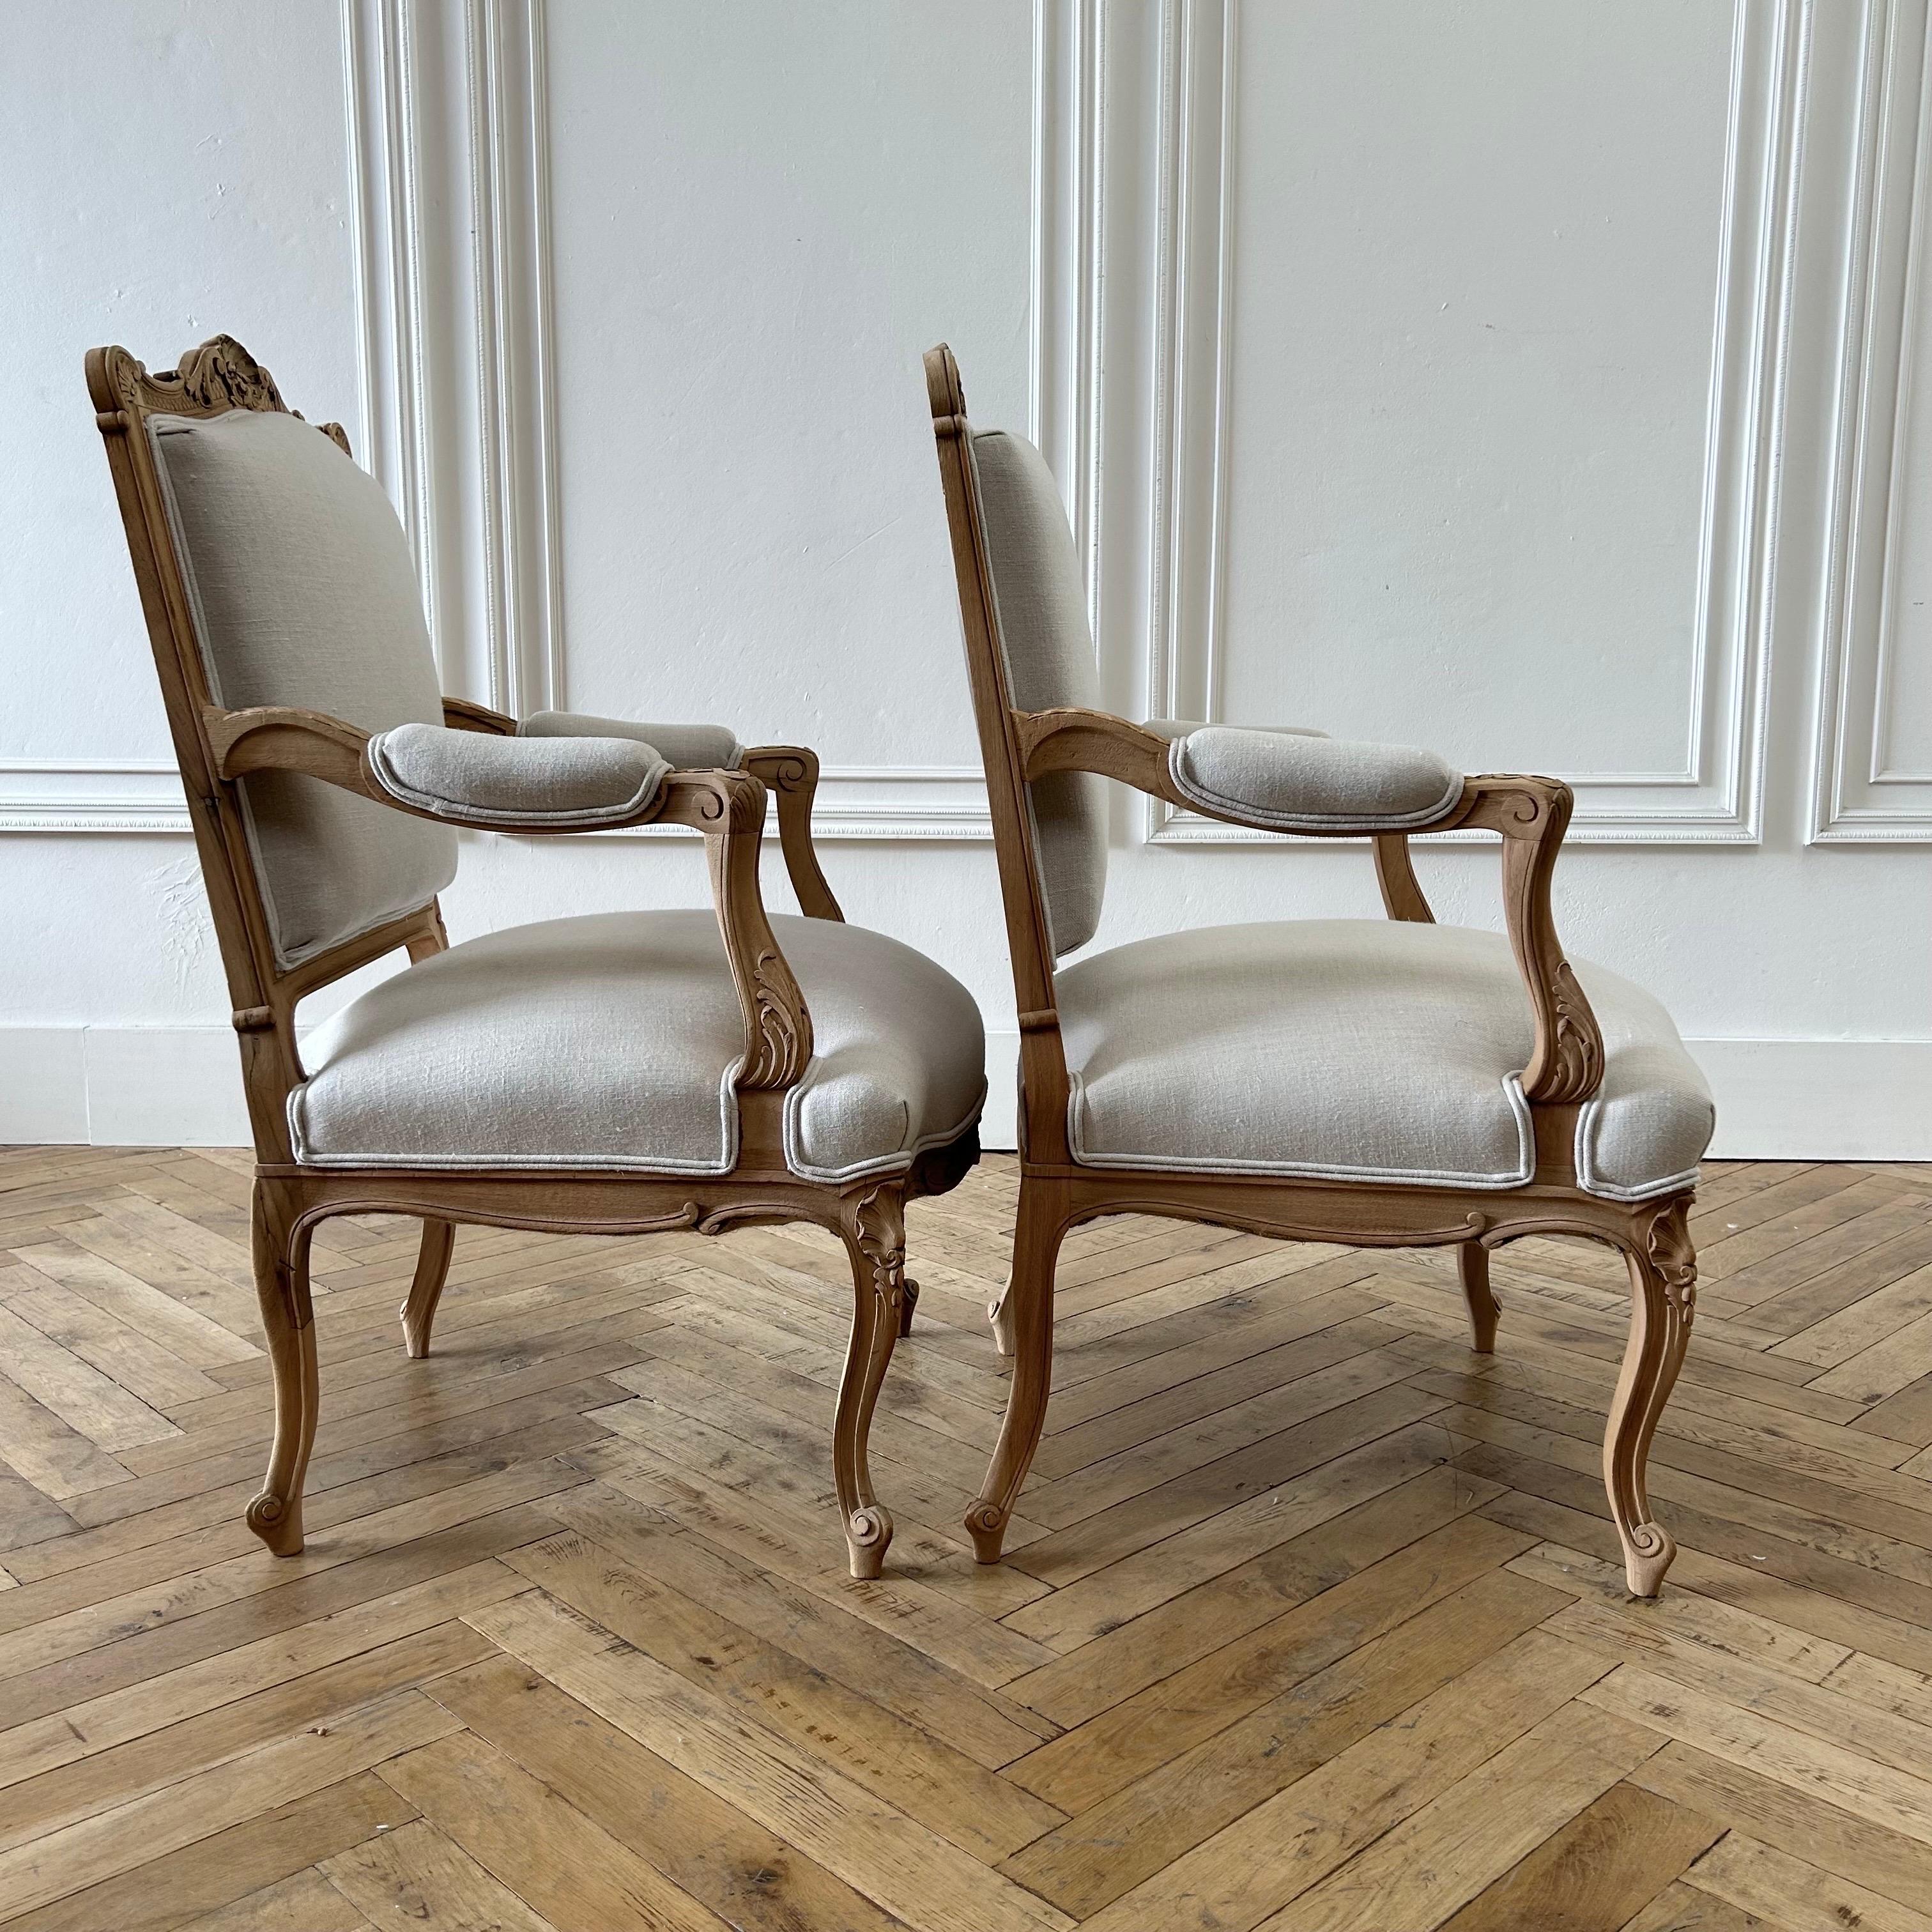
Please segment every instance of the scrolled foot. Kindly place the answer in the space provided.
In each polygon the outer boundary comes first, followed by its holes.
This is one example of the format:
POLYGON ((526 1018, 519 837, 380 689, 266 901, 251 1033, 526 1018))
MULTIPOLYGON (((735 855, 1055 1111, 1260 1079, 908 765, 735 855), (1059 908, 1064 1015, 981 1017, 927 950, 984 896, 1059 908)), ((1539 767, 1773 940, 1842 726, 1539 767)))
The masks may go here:
POLYGON ((1014 1354, 1016 1342, 1016 1326, 1007 1294, 988 1304, 988 1318, 992 1326, 997 1352, 1001 1357, 1010 1358, 1014 1354))
POLYGON ((1633 1597, 1653 1599, 1659 1594, 1661 1583, 1676 1554, 1676 1545, 1668 1532, 1654 1522, 1640 1524, 1623 1538, 1627 1586, 1633 1597))
POLYGON ((302 1514, 298 1498, 291 1508, 281 1497, 265 1492, 253 1498, 246 1511, 246 1523, 276 1556, 289 1556, 301 1553, 304 1546, 302 1514))
POLYGON ((995 1504, 982 1498, 976 1500, 967 1512, 964 1524, 974 1542, 976 1561, 985 1565, 1000 1562, 1009 1516, 995 1504))
POLYGON ((881 1576, 884 1556, 893 1535, 893 1524, 889 1512, 882 1504, 873 1504, 853 1512, 847 1526, 850 1575, 856 1580, 876 1580, 881 1576))
POLYGON ((902 1299, 899 1316, 898 1334, 902 1339, 910 1336, 912 1331, 914 1318, 920 1292, 919 1283, 908 1277, 902 1283, 902 1299))

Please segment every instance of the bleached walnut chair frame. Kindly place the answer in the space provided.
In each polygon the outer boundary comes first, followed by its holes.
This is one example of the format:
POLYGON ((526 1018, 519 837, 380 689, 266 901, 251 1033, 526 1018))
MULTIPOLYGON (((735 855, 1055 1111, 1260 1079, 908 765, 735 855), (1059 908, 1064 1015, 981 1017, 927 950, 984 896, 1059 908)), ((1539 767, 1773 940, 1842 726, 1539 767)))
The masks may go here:
MULTIPOLYGON (((1478 1351, 1493 1349, 1498 1313, 1489 1283, 1489 1251, 1528 1234, 1583 1236, 1616 1247, 1626 1258, 1632 1294, 1630 1336, 1610 1408, 1602 1462, 1630 1591, 1654 1596, 1676 1552, 1672 1538, 1654 1518, 1645 1488, 1647 1451, 1684 1354, 1694 1310, 1696 1270, 1687 1222, 1691 1187, 1672 1184, 1640 1201, 1611 1199, 1579 1184, 1578 1119, 1604 1080, 1606 1047, 1598 1018, 1559 944, 1550 911, 1550 878, 1573 804, 1568 787, 1547 777, 1471 776, 1395 830, 1372 815, 1284 827, 1281 812, 1250 811, 1176 775, 1177 740, 1203 727, 1138 725, 1078 703, 1026 709, 1015 698, 1014 638, 1001 632, 1001 576, 989 542, 988 436, 970 425, 957 364, 943 345, 925 358, 928 395, 950 526, 969 672, 987 781, 1018 1012, 1022 1168, 1014 1263, 1009 1288, 989 1311, 1001 1351, 1015 1358, 1007 1410, 982 1492, 966 1518, 981 1562, 994 1562, 1042 1430, 1051 1383, 1054 1257, 1068 1231, 1097 1216, 1130 1213, 1196 1220, 1288 1239, 1374 1246, 1455 1246, 1478 1351), (1049 866, 1071 808, 1040 788, 1071 784, 1070 774, 1098 774, 1171 803, 1232 822, 1315 836, 1370 835, 1388 920, 1434 925, 1407 848, 1409 832, 1478 828, 1501 835, 1508 935, 1534 1037, 1518 1078, 1534 1154, 1521 1180, 1480 1189, 1197 1169, 1146 1158, 1112 1164, 1071 1144, 1069 1102, 1074 1096, 1061 1005, 1067 974, 1058 967, 1049 866)), ((1690 1154, 1691 1172, 1708 1133, 1708 1117, 1690 1154)), ((1029 448, 1043 491, 1052 481, 1029 448)), ((1017 605, 1039 588, 1022 584, 1017 605)))
MULTIPOLYGON (((854 1272, 856 1314, 832 1428, 834 1474, 854 1575, 878 1576, 892 1525, 874 1495, 866 1455, 871 1417, 896 1340, 910 1328, 916 1287, 904 1276, 904 1204, 956 1185, 977 1158, 976 1112, 944 1143, 916 1148, 892 1171, 834 1183, 800 1178, 786 1157, 784 1105, 814 1058, 813 1019, 760 898, 759 862, 769 785, 776 794, 782 851, 805 920, 787 922, 795 932, 843 918, 813 855, 809 824, 818 763, 809 749, 774 746, 743 752, 733 769, 674 770, 650 747, 592 739, 592 754, 644 774, 634 804, 579 815, 464 807, 460 799, 411 804, 376 734, 315 710, 272 706, 229 710, 214 700, 196 631, 196 611, 148 427, 151 417, 212 420, 242 410, 292 419, 270 375, 233 339, 219 336, 183 356, 178 369, 153 374, 118 346, 90 352, 86 375, 122 512, 229 985, 257 1161, 253 1196, 253 1262, 274 1381, 274 1430, 266 1478, 246 1520, 277 1555, 302 1549, 304 1479, 316 1424, 320 1388, 308 1260, 314 1229, 329 1216, 372 1213, 417 1217, 423 1224, 420 1258, 400 1316, 409 1354, 425 1354, 458 1223, 610 1236, 682 1230, 709 1234, 748 1222, 815 1222, 844 1241, 854 1272), (716 915, 742 1024, 742 1055, 724 1102, 736 1111, 735 1158, 727 1172, 656 1174, 589 1166, 440 1167, 396 1161, 352 1166, 305 1164, 292 1141, 290 1100, 306 1079, 293 1017, 303 997, 400 948, 413 963, 452 958, 436 897, 291 965, 280 950, 249 834, 248 776, 290 773, 442 826, 564 832, 645 823, 688 826, 704 836, 716 915)), ((517 737, 518 722, 480 705, 445 697, 435 742, 473 733, 542 761, 544 743, 517 737)), ((695 744, 731 736, 714 728, 676 728, 695 744)), ((339 425, 304 430, 349 449, 339 425)), ((874 947, 895 945, 839 923, 836 928, 874 947)))

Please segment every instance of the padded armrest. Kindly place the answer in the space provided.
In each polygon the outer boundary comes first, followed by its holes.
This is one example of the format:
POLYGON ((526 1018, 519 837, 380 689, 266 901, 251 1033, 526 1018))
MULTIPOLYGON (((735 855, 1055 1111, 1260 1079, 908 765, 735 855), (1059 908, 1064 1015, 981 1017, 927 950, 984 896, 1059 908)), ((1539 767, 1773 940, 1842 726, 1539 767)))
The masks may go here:
POLYGON ((652 801, 672 766, 652 745, 629 737, 580 736, 542 742, 411 722, 379 734, 368 742, 368 769, 382 789, 400 802, 431 815, 513 829, 542 830, 616 824, 634 818, 652 801))
POLYGON ((630 740, 646 743, 676 770, 728 770, 738 768, 744 749, 729 728, 717 725, 642 723, 569 712, 543 711, 523 719, 517 727, 518 736, 526 738, 630 740))
POLYGON ((1268 827, 1293 830, 1391 832, 1424 826, 1448 814, 1462 796, 1463 776, 1434 754, 1417 748, 1342 740, 1296 733, 1214 725, 1197 728, 1174 740, 1168 755, 1169 776, 1183 797, 1210 811, 1268 827))

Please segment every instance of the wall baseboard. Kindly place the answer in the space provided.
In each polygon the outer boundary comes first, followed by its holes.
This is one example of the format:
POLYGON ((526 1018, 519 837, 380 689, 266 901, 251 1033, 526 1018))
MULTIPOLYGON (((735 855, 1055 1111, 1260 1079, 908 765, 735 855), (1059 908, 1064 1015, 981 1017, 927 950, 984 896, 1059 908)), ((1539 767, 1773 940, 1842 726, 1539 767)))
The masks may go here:
MULTIPOLYGON (((238 1145, 249 1139, 233 1034, 224 1027, 0 1027, 0 1143, 116 1145, 238 1145)), ((1932 1041, 1715 1040, 1689 1042, 1718 1096, 1719 1120, 1714 1158, 1932 1161, 1932 1041)), ((1015 1146, 1018 1032, 988 1030, 989 1096, 981 1138, 988 1149, 1015 1146)))

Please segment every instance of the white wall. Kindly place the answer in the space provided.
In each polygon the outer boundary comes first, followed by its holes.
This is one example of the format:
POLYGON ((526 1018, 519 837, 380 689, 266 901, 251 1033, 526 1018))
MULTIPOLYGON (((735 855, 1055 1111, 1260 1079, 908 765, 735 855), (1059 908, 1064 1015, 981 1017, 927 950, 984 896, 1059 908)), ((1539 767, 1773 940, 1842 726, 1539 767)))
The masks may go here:
MULTIPOLYGON (((15 916, 1 946, 0 1138, 120 1141, 241 1137, 226 1006, 80 358, 105 340, 160 363, 218 328, 241 336, 310 416, 338 416, 398 502, 418 551, 448 688, 495 702, 728 720, 748 740, 802 738, 826 759, 826 868, 851 915, 933 952, 973 986, 1010 1061, 1012 1005, 917 356, 950 338, 978 418, 1030 428, 1055 463, 1090 566, 1108 700, 1126 712, 1303 722, 1432 744, 1472 767, 1558 771, 1580 796, 1558 906, 1570 950, 1646 980, 1669 1002, 1718 1084, 1726 1152, 1932 1157, 1932 372, 1916 329, 1927 0, 1634 0, 1612 9, 1516 0, 354 0, 328 8, 97 0, 14 13, 0 141, 14 225, 0 278, 14 353, 2 445, 0 890, 15 916)), ((1120 796, 1104 944, 1184 922, 1377 910, 1366 852, 1264 842, 1120 796)), ((446 908, 456 936, 553 913, 700 898, 697 848, 659 836, 547 844, 476 836, 446 908)), ((1469 843, 1422 860, 1443 916, 1497 923, 1493 847, 1469 843)))

